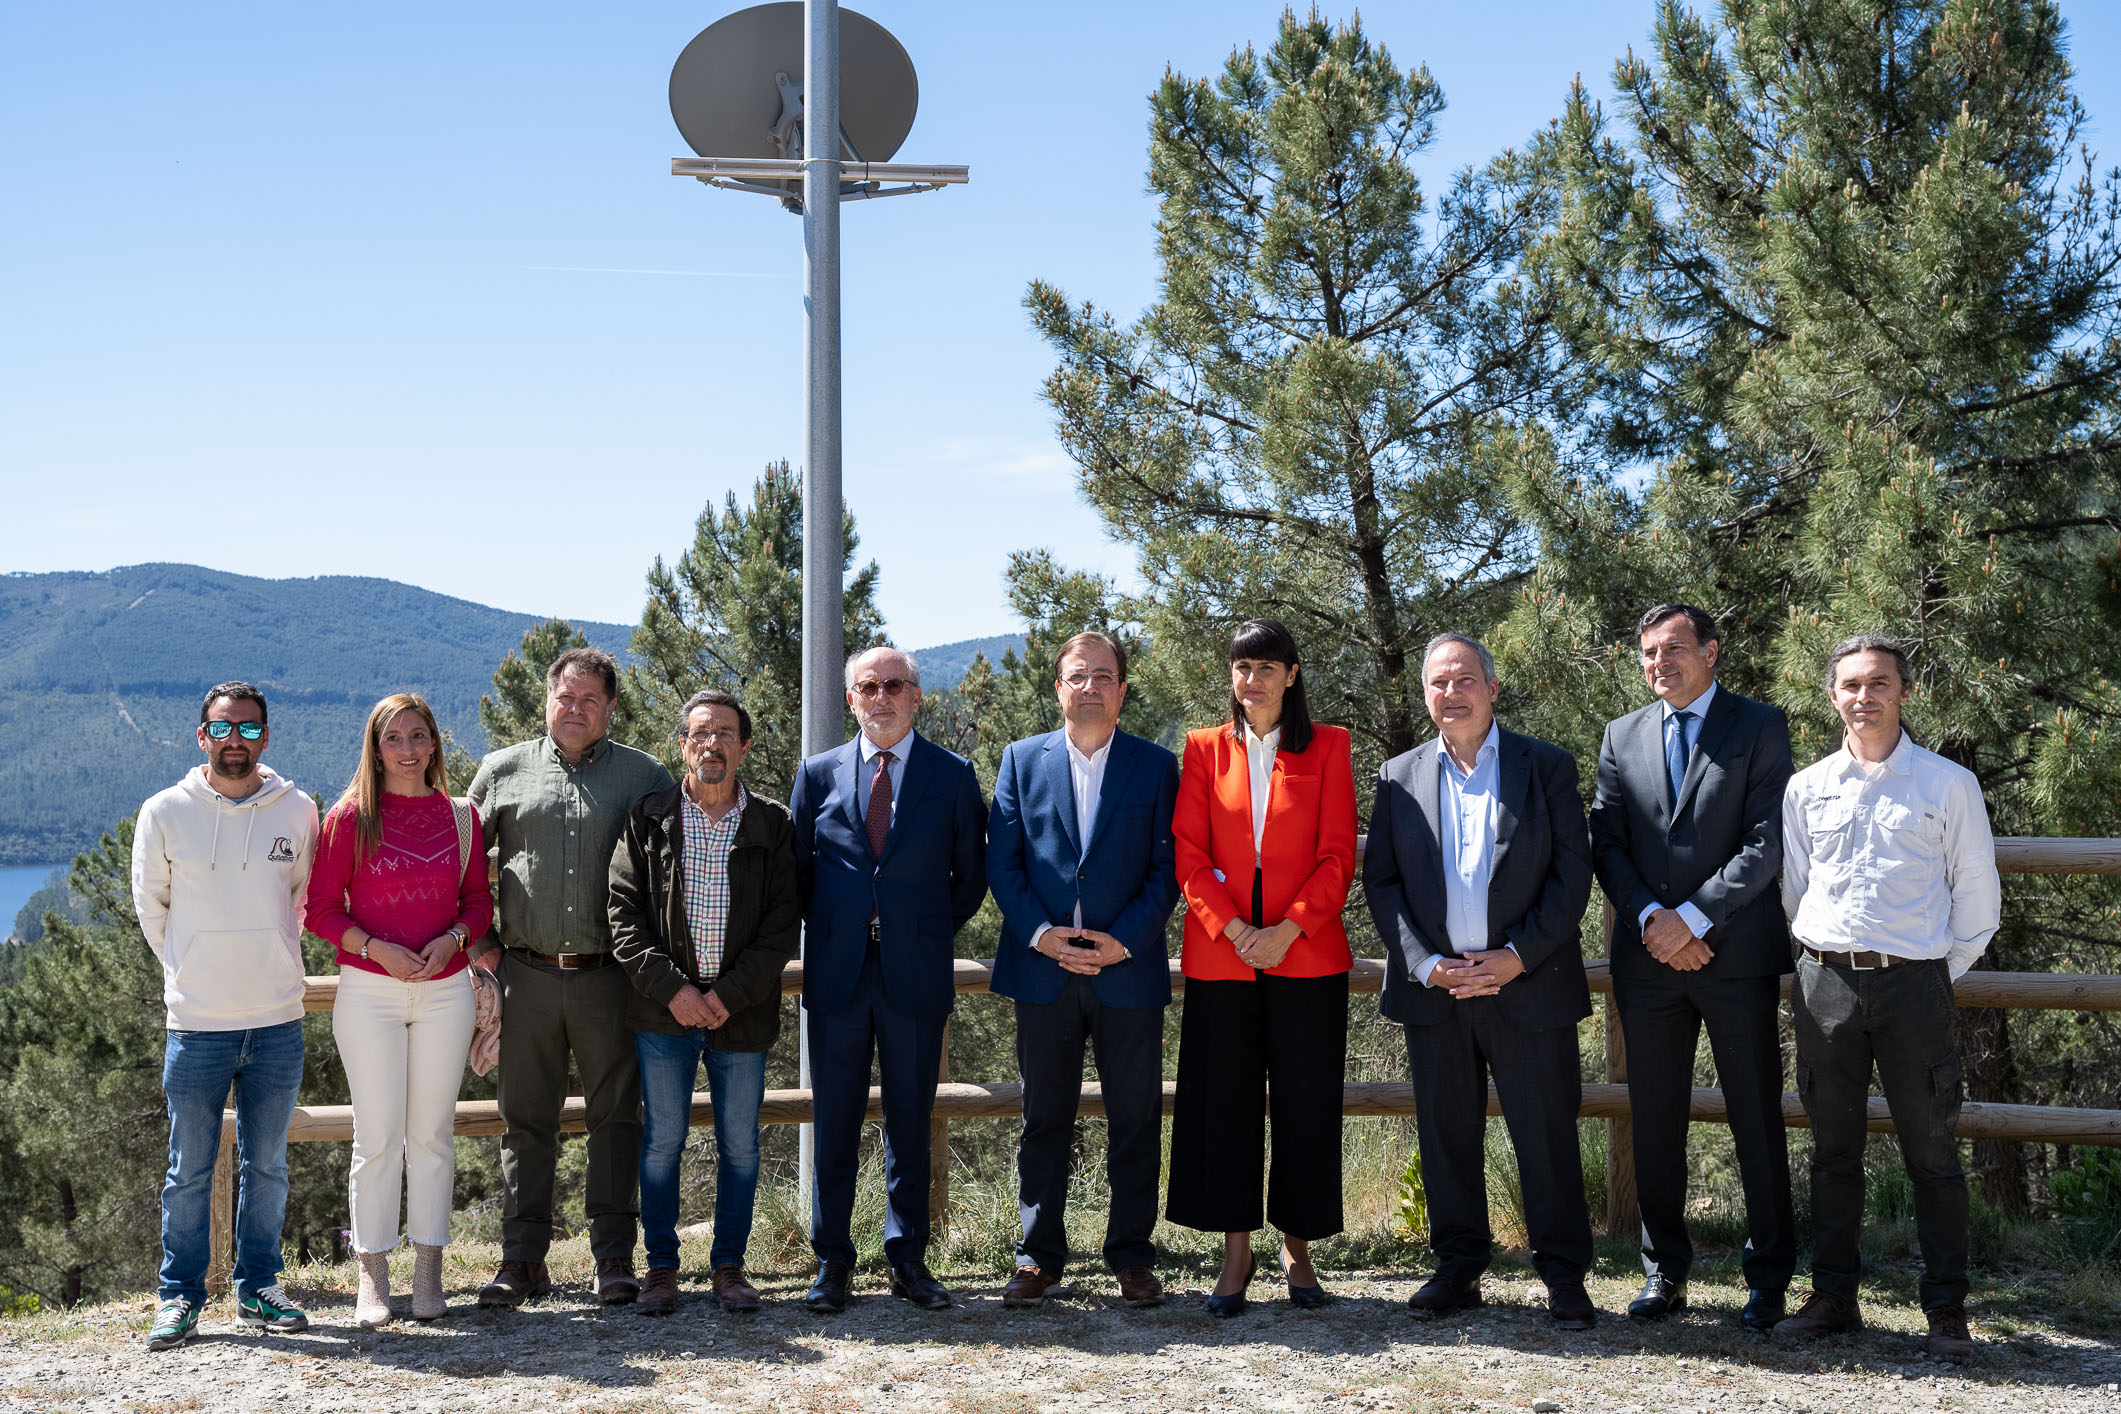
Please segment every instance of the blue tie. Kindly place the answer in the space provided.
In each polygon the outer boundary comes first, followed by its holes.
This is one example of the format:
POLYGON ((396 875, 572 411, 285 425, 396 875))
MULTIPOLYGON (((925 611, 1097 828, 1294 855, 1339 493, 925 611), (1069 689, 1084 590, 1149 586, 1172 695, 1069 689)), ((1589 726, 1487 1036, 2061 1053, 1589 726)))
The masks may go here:
POLYGON ((1665 751, 1668 774, 1669 801, 1675 808, 1685 776, 1691 748, 1687 736, 1694 717, 1692 713, 1679 710, 1667 718, 1665 751))

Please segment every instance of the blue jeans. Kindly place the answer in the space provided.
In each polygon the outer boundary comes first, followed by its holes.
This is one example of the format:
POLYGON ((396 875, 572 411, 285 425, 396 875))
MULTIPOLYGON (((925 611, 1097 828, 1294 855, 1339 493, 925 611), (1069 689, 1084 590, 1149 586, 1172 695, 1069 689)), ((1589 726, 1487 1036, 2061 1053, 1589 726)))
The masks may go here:
POLYGON ((168 1169, 162 1194, 162 1262, 158 1287, 161 1299, 183 1296, 203 1305, 210 1252, 212 1189, 224 1108, 234 1085, 239 1169, 233 1274, 239 1298, 251 1296, 276 1281, 282 1268, 281 1238, 289 1186, 285 1139, 305 1067, 302 1021, 296 1020, 275 1026, 235 1031, 168 1031, 163 1076, 171 1122, 168 1169))
POLYGON ((711 1096, 717 1148, 715 1204, 710 1266, 743 1266, 751 1226, 760 1165, 758 1120, 764 1091, 766 1053, 707 1051, 705 1033, 696 1030, 680 1034, 637 1032, 635 1042, 643 1101, 642 1145, 639 1166, 640 1216, 649 1267, 676 1269, 680 1249, 676 1233, 679 1167, 687 1139, 696 1074, 704 1058, 711 1096))

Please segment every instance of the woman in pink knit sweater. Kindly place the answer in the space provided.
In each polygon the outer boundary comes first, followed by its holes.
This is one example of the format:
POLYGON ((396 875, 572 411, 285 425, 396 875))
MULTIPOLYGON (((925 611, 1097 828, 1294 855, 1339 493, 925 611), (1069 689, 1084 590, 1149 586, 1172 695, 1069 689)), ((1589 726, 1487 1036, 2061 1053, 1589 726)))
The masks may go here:
POLYGON ((380 701, 369 715, 359 767, 322 825, 306 900, 307 927, 336 946, 340 976, 332 1026, 348 1079, 355 1121, 350 1187, 353 1241, 361 1271, 355 1321, 368 1329, 390 1320, 388 1255, 398 1244, 401 1182, 406 1192, 406 1230, 415 1251, 412 1315, 427 1320, 446 1314, 440 1275, 451 1215, 454 1171, 454 1110, 474 1026, 475 1001, 463 948, 487 930, 493 914, 484 843, 475 812, 448 794, 438 729, 428 703, 414 694, 395 694, 380 701))

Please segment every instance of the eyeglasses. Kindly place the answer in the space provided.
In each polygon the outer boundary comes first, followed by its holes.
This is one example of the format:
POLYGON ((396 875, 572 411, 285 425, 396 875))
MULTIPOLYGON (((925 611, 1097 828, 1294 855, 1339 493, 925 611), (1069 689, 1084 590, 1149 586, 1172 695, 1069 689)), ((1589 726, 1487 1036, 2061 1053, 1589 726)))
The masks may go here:
POLYGON ((1078 673, 1062 679, 1063 684, 1073 691, 1080 692, 1092 686, 1096 687, 1101 691, 1107 691, 1116 686, 1119 680, 1115 672, 1100 670, 1089 673, 1078 673))
POLYGON ((262 738, 266 727, 263 723, 253 722, 234 723, 217 720, 202 724, 205 732, 212 740, 221 741, 228 739, 232 732, 239 734, 244 741, 256 741, 262 738))
POLYGON ((681 731, 673 734, 678 743, 705 746, 716 742, 729 743, 740 740, 740 732, 735 729, 702 729, 688 733, 681 731))
POLYGON ((873 697, 880 693, 893 698, 900 697, 907 687, 914 685, 909 679, 894 678, 885 679, 864 679, 856 683, 853 690, 859 696, 865 698, 873 697))

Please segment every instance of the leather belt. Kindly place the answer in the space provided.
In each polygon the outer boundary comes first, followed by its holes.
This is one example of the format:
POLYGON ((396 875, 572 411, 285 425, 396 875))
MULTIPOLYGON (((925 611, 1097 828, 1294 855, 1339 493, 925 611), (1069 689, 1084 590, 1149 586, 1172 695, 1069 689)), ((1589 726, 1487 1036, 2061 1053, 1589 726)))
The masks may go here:
POLYGON ((528 958, 546 966, 562 970, 589 970, 606 966, 615 960, 612 954, 608 952, 565 954, 547 954, 520 947, 518 951, 528 958))
POLYGON ((872 918, 867 925, 867 940, 872 943, 879 943, 881 939, 880 921, 872 918))
POLYGON ((1904 965, 1918 960, 1865 950, 1857 951, 1821 950, 1808 945, 1801 945, 1804 953, 1816 962, 1849 970, 1873 970, 1895 965, 1904 965))

